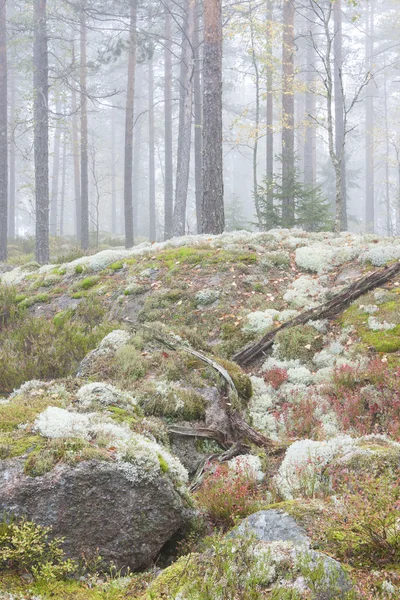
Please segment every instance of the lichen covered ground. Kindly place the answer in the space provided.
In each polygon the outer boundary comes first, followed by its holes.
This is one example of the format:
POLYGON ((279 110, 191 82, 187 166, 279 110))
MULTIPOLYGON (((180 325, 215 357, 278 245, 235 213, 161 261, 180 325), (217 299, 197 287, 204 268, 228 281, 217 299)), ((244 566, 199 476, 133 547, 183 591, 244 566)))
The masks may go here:
MULTIPOLYGON (((210 547, 220 558, 222 571, 208 572, 213 593, 192 588, 192 598, 228 598, 219 592, 227 549, 216 530, 251 512, 273 505, 295 516, 306 529, 315 547, 342 561, 354 583, 353 598, 399 598, 400 534, 399 458, 400 454, 400 278, 360 298, 333 321, 316 321, 278 333, 272 352, 244 371, 231 361, 236 351, 302 311, 324 302, 363 274, 400 259, 400 241, 372 236, 320 234, 278 230, 264 233, 235 232, 216 237, 192 236, 160 244, 142 244, 129 251, 117 248, 54 265, 24 264, 0 276, 0 407, 0 459, 23 458, 25 473, 38 478, 61 462, 73 465, 86 460, 111 461, 133 478, 167 476, 185 497, 188 493, 186 482, 201 461, 224 450, 215 440, 182 440, 171 434, 171 427, 222 427, 218 403, 225 393, 223 383, 214 369, 188 352, 187 348, 200 351, 229 371, 239 394, 238 407, 250 425, 276 442, 281 451, 272 456, 248 444, 254 460, 224 471, 212 467, 189 501, 201 512, 190 532, 162 559, 164 567, 174 556, 178 575, 190 563, 190 577, 204 579, 205 559, 178 556, 206 557, 210 547), (226 516, 227 497, 239 493, 235 478, 245 477, 247 503, 239 496, 226 516)), ((98 573, 95 567, 72 579, 54 581, 34 579, 28 569, 13 569, 0 560, 0 598, 187 598, 174 577, 154 580, 157 570, 121 578, 118 573, 98 573)), ((237 598, 297 598, 294 591, 271 592, 271 579, 258 573, 252 591, 238 584, 237 598)))

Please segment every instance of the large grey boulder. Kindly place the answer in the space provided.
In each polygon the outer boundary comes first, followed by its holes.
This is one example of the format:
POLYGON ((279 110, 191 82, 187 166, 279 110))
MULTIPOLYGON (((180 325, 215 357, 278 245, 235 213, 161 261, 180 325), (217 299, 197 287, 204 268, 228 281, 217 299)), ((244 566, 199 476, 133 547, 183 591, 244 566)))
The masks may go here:
POLYGON ((43 476, 34 478, 24 474, 22 458, 0 461, 0 513, 25 517, 43 526, 52 526, 52 535, 66 538, 63 546, 68 557, 78 558, 83 554, 93 557, 98 551, 106 563, 114 562, 117 568, 139 569, 150 565, 162 547, 185 522, 189 514, 185 502, 168 477, 160 476, 149 481, 138 481, 134 483, 115 463, 95 461, 83 462, 74 467, 62 463, 43 476))
POLYGON ((274 554, 277 543, 286 543, 290 549, 290 554, 294 564, 299 571, 297 576, 294 571, 292 580, 289 585, 282 581, 283 588, 288 586, 306 594, 311 593, 311 597, 315 600, 334 600, 348 597, 351 586, 349 579, 339 562, 324 554, 310 549, 311 542, 304 529, 297 523, 293 517, 282 511, 271 509, 257 512, 244 519, 241 524, 227 535, 234 538, 250 535, 264 544, 271 547, 271 553, 274 554))

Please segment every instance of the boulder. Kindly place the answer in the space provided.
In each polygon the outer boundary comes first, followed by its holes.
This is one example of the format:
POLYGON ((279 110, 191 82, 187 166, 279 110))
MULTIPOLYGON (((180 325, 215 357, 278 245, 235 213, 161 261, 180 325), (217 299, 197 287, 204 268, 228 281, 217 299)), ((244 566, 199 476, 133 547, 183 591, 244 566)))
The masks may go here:
POLYGON ((269 510, 263 510, 253 514, 242 521, 243 522, 228 535, 234 537, 245 535, 247 533, 253 534, 257 540, 264 542, 285 541, 291 542, 295 545, 300 545, 309 547, 310 541, 303 528, 298 525, 292 516, 278 510, 273 509, 269 510))
POLYGON ((304 529, 287 513, 273 509, 257 512, 244 519, 239 527, 235 528, 228 536, 234 538, 249 536, 253 536, 266 548, 270 547, 272 556, 276 551, 276 544, 285 543, 292 561, 293 571, 292 578, 282 585, 293 588, 300 592, 304 592, 306 596, 311 591, 311 597, 317 600, 331 600, 346 598, 351 589, 351 585, 347 576, 339 562, 324 554, 310 549, 310 541, 304 529))
POLYGON ((19 458, 0 461, 0 512, 25 518, 43 526, 52 527, 52 535, 65 538, 63 546, 67 556, 78 559, 82 554, 92 558, 98 551, 106 564, 113 562, 119 570, 128 567, 133 570, 149 566, 165 543, 175 534, 188 518, 189 513, 184 500, 168 477, 162 475, 148 480, 135 481, 114 463, 94 460, 80 463, 75 466, 60 464, 41 477, 32 477, 24 474, 24 460, 19 458))

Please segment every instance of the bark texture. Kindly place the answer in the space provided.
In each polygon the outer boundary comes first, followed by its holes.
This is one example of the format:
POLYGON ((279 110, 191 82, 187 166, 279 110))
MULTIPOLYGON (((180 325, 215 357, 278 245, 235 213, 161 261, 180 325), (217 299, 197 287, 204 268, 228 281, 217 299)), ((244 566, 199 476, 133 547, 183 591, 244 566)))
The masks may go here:
POLYGON ((7 257, 8 212, 8 127, 7 102, 8 98, 7 87, 7 45, 6 38, 7 34, 6 15, 6 0, 0 0, 0 261, 5 261, 7 257))
POLYGON ((155 172, 155 127, 154 104, 154 68, 153 55, 149 61, 148 83, 149 117, 149 236, 150 242, 156 242, 156 205, 155 172))
POLYGON ((85 7, 85 0, 82 1, 80 16, 80 91, 81 113, 81 212, 80 216, 81 222, 81 247, 86 251, 89 247, 89 187, 88 164, 88 134, 87 97, 87 31, 85 7))
POLYGON ((200 37, 201 25, 201 15, 202 5, 200 0, 197 0, 195 16, 194 41, 195 66, 194 79, 194 119, 195 123, 194 138, 195 164, 195 189, 196 209, 197 233, 201 233, 202 211, 203 183, 202 137, 202 123, 203 117, 202 94, 202 60, 201 53, 202 41, 200 37))
POLYGON ((348 226, 347 217, 346 165, 345 152, 345 112, 342 71, 343 61, 343 45, 342 22, 342 9, 341 0, 336 0, 333 4, 334 26, 334 37, 333 41, 334 51, 334 88, 335 110, 335 151, 340 172, 340 179, 337 183, 340 188, 341 193, 340 204, 337 205, 337 230, 347 230, 348 226))
MULTIPOLYGON (((374 84, 372 79, 366 87, 366 121, 365 142, 366 180, 366 231, 373 233, 375 228, 375 183, 374 170, 375 164, 374 155, 375 151, 374 136, 374 84)), ((373 66, 374 38, 374 16, 373 1, 366 3, 366 61, 368 73, 371 73, 373 66)))
POLYGON ((177 162, 174 214, 173 219, 173 232, 174 236, 180 236, 185 234, 186 224, 186 214, 190 165, 191 144, 192 130, 192 116, 194 81, 194 58, 193 49, 195 14, 195 4, 194 0, 185 0, 185 12, 182 43, 181 68, 180 75, 180 108, 177 162))
POLYGON ((224 202, 222 130, 222 13, 221 0, 204 0, 204 39, 203 62, 203 193, 202 216, 202 233, 219 234, 223 232, 225 225, 224 202))
POLYGON ((172 83, 173 74, 172 63, 172 19, 170 3, 166 0, 165 5, 165 36, 164 59, 164 98, 165 140, 165 148, 164 201, 164 239, 167 240, 171 238, 173 234, 173 136, 173 116, 172 83))
POLYGON ((56 120, 54 138, 53 167, 51 191, 50 214, 50 235, 57 236, 58 214, 59 179, 60 165, 61 135, 61 129, 57 119, 59 114, 61 113, 61 103, 59 97, 57 97, 56 104, 56 120))
POLYGON ((273 193, 272 184, 274 176, 274 142, 273 119, 273 66, 272 62, 273 56, 273 46, 272 42, 273 30, 273 0, 267 0, 267 55, 268 59, 266 85, 266 176, 268 184, 267 197, 267 213, 272 215, 273 211, 273 193))
POLYGON ((294 224, 295 211, 294 202, 295 148, 294 119, 294 52, 295 48, 294 43, 294 5, 293 0, 283 0, 283 35, 282 58, 282 226, 291 228, 294 224))
POLYGON ((36 229, 36 260, 41 264, 49 263, 49 168, 48 163, 49 159, 48 118, 48 65, 47 10, 46 0, 34 0, 34 147, 35 181, 36 229))
POLYGON ((132 166, 133 156, 134 99, 137 41, 136 24, 137 26, 137 0, 131 0, 130 17, 130 38, 128 62, 127 92, 125 130, 125 153, 124 176, 124 203, 125 225, 125 244, 126 248, 132 247, 134 243, 133 214, 132 166))

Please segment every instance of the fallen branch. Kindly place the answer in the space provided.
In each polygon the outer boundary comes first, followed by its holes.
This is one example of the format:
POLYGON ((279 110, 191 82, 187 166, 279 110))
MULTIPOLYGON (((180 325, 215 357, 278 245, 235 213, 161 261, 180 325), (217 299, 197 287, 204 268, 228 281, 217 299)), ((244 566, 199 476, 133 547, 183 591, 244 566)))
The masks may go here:
MULTIPOLYGON (((282 447, 272 440, 264 436, 255 430, 246 423, 237 410, 232 410, 229 406, 238 406, 239 402, 239 395, 234 383, 228 371, 217 362, 204 354, 190 348, 182 344, 178 344, 174 341, 165 339, 149 327, 142 325, 139 326, 154 333, 154 338, 161 343, 173 351, 181 350, 193 355, 201 361, 209 365, 221 375, 225 382, 228 395, 228 402, 224 402, 224 409, 229 419, 232 431, 235 435, 236 440, 227 440, 223 433, 213 429, 207 428, 187 428, 175 426, 170 427, 169 430, 172 434, 190 437, 207 437, 210 439, 215 439, 224 449, 229 445, 237 444, 242 445, 246 440, 272 453, 281 451, 282 447)), ((140 327, 130 319, 124 319, 128 322, 137 330, 140 327)))
POLYGON ((335 295, 332 299, 317 307, 306 311, 269 332, 265 335, 257 342, 246 347, 238 352, 233 356, 233 360, 240 365, 247 365, 272 346, 276 335, 281 331, 316 320, 323 319, 332 319, 342 312, 354 301, 366 293, 376 288, 385 284, 400 273, 400 260, 393 265, 379 269, 361 278, 346 288, 341 292, 335 295))

